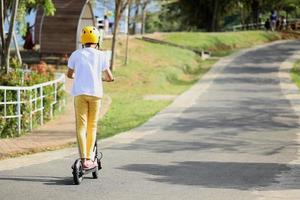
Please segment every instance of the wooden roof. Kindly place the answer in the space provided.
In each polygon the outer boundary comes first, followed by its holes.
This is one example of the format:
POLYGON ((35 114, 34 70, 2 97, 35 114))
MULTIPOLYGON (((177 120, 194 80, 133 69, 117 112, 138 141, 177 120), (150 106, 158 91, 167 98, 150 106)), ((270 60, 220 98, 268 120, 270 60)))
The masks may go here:
POLYGON ((83 0, 53 0, 54 6, 55 4, 56 11, 54 16, 44 16, 42 9, 38 9, 36 18, 35 31, 35 43, 40 44, 40 52, 43 53, 64 54, 68 54, 74 51, 78 46, 78 42, 80 34, 81 28, 86 25, 95 25, 95 20, 92 9, 91 5, 89 1, 83 0))

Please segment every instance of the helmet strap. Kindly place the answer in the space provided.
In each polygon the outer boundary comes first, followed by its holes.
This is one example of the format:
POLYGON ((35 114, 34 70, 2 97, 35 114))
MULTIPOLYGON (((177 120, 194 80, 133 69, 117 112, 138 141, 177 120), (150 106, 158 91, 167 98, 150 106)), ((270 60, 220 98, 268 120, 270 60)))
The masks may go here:
POLYGON ((100 38, 101 40, 100 35, 98 38, 97 49, 100 50, 100 38))

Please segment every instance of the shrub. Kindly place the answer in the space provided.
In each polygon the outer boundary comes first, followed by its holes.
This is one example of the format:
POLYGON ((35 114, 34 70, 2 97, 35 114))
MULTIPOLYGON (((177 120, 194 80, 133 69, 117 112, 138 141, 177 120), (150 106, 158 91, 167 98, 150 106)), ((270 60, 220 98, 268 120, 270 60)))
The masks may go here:
MULTIPOLYGON (((64 84, 60 83, 57 86, 57 103, 52 106, 54 100, 54 93, 55 89, 54 85, 43 87, 43 103, 40 99, 35 102, 30 103, 30 99, 35 97, 35 95, 40 96, 42 91, 40 89, 28 91, 29 90, 20 90, 20 97, 22 102, 21 107, 21 112, 22 116, 21 121, 22 135, 30 130, 30 111, 41 107, 42 103, 44 108, 43 113, 43 122, 50 120, 52 111, 53 111, 53 114, 57 112, 65 97, 65 94, 62 88, 64 84)), ((31 72, 25 72, 17 67, 13 67, 15 69, 7 74, 0 75, 0 85, 5 86, 30 86, 53 80, 54 78, 54 69, 47 66, 46 62, 40 62, 39 64, 31 66, 31 72)), ((6 116, 11 116, 17 114, 17 105, 13 104, 8 104, 5 108, 4 105, 0 105, 0 137, 5 138, 18 136, 18 118, 14 118, 4 119, 4 113, 6 109, 6 116)), ((12 101, 13 102, 17 101, 17 91, 11 90, 6 90, 6 102, 12 101)), ((42 117, 41 113, 42 112, 38 111, 32 114, 32 126, 35 127, 39 125, 42 117)), ((0 102, 4 102, 4 91, 0 89, 0 102)))

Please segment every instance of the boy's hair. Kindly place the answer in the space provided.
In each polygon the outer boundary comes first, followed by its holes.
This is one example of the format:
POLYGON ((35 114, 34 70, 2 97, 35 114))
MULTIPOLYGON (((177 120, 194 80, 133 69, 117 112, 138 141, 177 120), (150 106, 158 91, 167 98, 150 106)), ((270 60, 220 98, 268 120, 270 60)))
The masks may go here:
POLYGON ((83 48, 88 48, 92 46, 92 45, 96 45, 96 49, 99 49, 99 44, 97 43, 85 43, 87 44, 83 44, 82 47, 83 48))
POLYGON ((93 45, 95 45, 95 43, 87 43, 83 45, 85 46, 83 47, 89 47, 93 45))

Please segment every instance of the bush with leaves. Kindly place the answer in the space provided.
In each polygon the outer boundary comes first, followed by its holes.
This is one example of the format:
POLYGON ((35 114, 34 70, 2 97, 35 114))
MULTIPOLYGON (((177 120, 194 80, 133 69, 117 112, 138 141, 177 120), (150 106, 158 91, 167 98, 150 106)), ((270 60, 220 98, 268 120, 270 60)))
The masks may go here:
MULTIPOLYGON (((63 88, 63 83, 59 83, 57 86, 57 91, 56 104, 54 95, 55 89, 54 85, 43 87, 43 102, 39 99, 35 102, 30 102, 31 99, 35 98, 35 95, 41 96, 41 91, 39 88, 35 91, 36 90, 20 90, 20 98, 23 103, 21 105, 21 124, 22 134, 23 134, 29 131, 31 126, 30 123, 32 117, 32 127, 35 127, 39 125, 43 117, 43 120, 45 122, 51 119, 52 110, 53 114, 57 113, 60 108, 65 97, 65 94, 63 88), (40 111, 32 113, 30 112, 39 108, 43 105, 44 108, 42 116, 40 111)), ((20 69, 16 65, 15 69, 7 74, 3 74, 0 78, 0 86, 31 86, 45 82, 53 80, 55 78, 54 69, 47 66, 43 61, 38 64, 30 66, 32 70, 30 72, 26 72, 20 69)), ((17 105, 13 104, 8 104, 5 106, 0 104, 0 137, 3 138, 14 137, 19 136, 18 131, 18 118, 12 118, 4 119, 4 116, 12 116, 17 114, 17 105)), ((6 90, 6 102, 17 102, 17 91, 13 90, 6 90)), ((0 102, 4 102, 4 90, 0 90, 0 102)))

